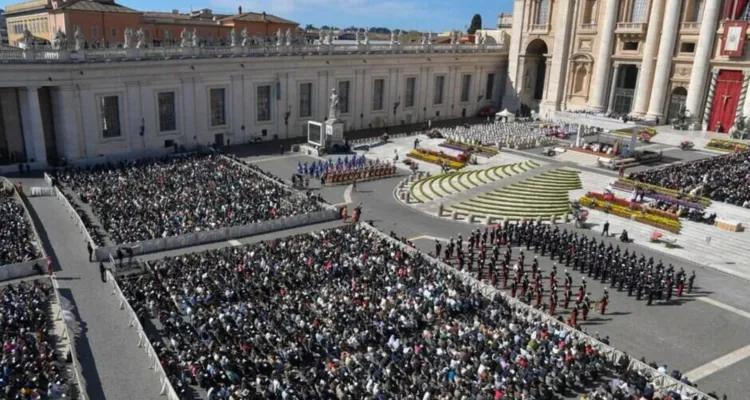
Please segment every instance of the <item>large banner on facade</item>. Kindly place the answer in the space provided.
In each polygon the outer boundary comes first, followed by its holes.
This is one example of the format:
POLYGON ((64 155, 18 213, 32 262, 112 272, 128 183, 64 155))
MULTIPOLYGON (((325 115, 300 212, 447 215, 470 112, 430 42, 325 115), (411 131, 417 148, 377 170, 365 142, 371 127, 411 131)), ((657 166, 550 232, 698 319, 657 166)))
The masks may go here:
POLYGON ((724 40, 722 52, 723 55, 731 57, 741 57, 743 54, 745 40, 748 23, 744 21, 726 21, 724 28, 724 40))

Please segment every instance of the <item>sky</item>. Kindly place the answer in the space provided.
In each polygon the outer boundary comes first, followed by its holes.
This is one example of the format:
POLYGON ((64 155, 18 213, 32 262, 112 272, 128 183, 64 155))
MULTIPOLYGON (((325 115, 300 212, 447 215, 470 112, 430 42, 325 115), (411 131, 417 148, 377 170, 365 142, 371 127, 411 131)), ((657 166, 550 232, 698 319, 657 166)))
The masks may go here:
MULTIPOLYGON (((496 27, 497 13, 512 11, 512 0, 117 0, 122 5, 139 10, 158 11, 167 11, 175 9, 185 12, 192 9, 210 8, 216 12, 227 13, 235 13, 238 6, 242 5, 244 11, 267 12, 297 22, 303 26, 311 24, 317 27, 323 25, 336 26, 342 28, 351 26, 364 27, 385 27, 391 29, 411 29, 438 32, 454 29, 464 30, 469 26, 472 16, 477 13, 481 14, 484 27, 496 27)), ((19 1, 8 1, 13 4, 19 1)))

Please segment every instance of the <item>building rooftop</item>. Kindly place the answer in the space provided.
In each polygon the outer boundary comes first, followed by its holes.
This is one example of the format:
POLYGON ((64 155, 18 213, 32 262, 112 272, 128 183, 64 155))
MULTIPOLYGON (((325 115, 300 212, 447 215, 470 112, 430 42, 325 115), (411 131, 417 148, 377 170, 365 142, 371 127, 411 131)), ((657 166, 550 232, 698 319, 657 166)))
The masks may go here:
POLYGON ((72 0, 61 5, 56 9, 61 10, 70 10, 87 11, 100 12, 123 13, 141 13, 139 11, 123 6, 114 2, 104 2, 85 0, 72 0))
POLYGON ((232 21, 253 22, 265 22, 285 24, 292 24, 299 25, 298 23, 293 21, 281 18, 271 14, 250 12, 247 12, 239 14, 232 15, 221 19, 221 21, 226 22, 232 21))

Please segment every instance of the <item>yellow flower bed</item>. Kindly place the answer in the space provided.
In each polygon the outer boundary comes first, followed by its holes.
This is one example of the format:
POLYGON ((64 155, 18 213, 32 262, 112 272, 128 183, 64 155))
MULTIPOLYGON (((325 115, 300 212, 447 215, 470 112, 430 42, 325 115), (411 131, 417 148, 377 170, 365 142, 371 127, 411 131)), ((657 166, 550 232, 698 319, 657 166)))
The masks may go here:
POLYGON ((579 200, 579 204, 590 208, 609 212, 611 214, 625 218, 633 219, 639 222, 674 233, 679 233, 681 226, 679 221, 651 214, 644 213, 607 202, 596 200, 592 198, 584 196, 579 200))
POLYGON ((412 151, 406 155, 411 158, 438 165, 443 165, 446 161, 450 168, 457 170, 463 168, 467 164, 445 158, 426 153, 421 152, 416 150, 412 150, 412 151))
MULTIPOLYGON (((653 128, 647 127, 649 128, 638 129, 638 131, 637 136, 640 137, 641 133, 645 131, 649 134, 652 138, 658 134, 658 131, 653 128)), ((620 136, 631 137, 632 133, 632 131, 615 130, 610 132, 610 133, 615 134, 620 136)))
POLYGON ((748 150, 748 145, 744 143, 730 140, 714 138, 709 140, 709 143, 705 146, 710 149, 721 151, 731 152, 737 149, 744 150, 748 150))

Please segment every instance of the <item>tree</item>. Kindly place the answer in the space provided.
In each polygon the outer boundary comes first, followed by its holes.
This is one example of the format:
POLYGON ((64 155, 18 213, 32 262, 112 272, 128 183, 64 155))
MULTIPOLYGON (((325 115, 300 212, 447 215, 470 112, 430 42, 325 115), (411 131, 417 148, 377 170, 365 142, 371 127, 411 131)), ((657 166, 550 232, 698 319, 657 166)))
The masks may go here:
POLYGON ((319 29, 324 30, 329 30, 332 28, 328 27, 330 26, 324 25, 319 29))
POLYGON ((317 29, 314 25, 310 24, 307 24, 304 29, 307 30, 317 30, 317 29))
POLYGON ((472 35, 476 33, 476 31, 482 29, 482 22, 481 15, 477 14, 475 14, 472 19, 471 21, 471 25, 469 27, 467 31, 468 34, 472 34, 472 35))

